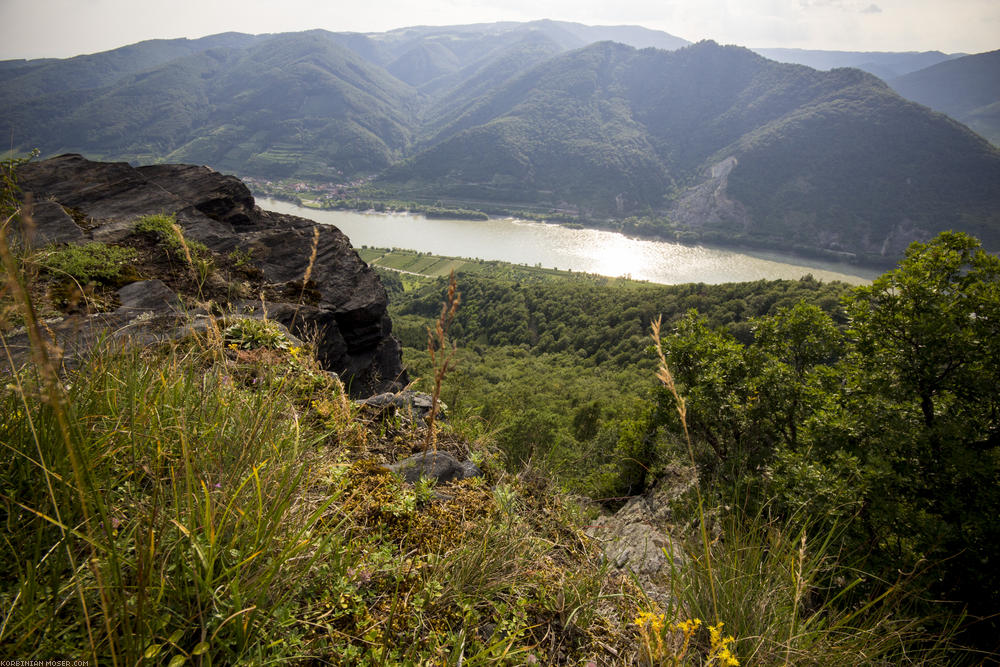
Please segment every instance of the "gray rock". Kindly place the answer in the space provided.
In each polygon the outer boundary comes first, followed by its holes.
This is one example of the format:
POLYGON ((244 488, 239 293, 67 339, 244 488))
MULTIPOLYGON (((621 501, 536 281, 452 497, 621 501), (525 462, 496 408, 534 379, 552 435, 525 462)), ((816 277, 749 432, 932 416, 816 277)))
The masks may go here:
POLYGON ((36 247, 48 244, 75 243, 85 242, 85 233, 65 211, 59 204, 53 201, 43 200, 33 202, 28 205, 22 217, 22 222, 17 228, 18 235, 27 245, 36 247))
POLYGON ((673 520, 671 503, 688 491, 697 481, 695 474, 688 469, 677 467, 667 472, 656 486, 645 494, 633 498, 615 514, 599 517, 586 531, 591 538, 598 540, 606 559, 616 568, 629 570, 634 574, 648 596, 664 605, 670 604, 669 588, 664 584, 671 567, 685 562, 687 557, 669 531, 673 520))
MULTIPOLYGON (((380 417, 390 417, 399 413, 411 421, 424 421, 431 411, 433 400, 431 395, 410 390, 406 390, 397 393, 387 392, 371 396, 358 401, 359 405, 369 407, 380 417)), ((439 400, 437 418, 443 419, 447 410, 447 406, 439 400)))
POLYGON ((428 452, 414 455, 401 461, 385 466, 389 470, 402 476, 407 483, 415 483, 422 477, 435 480, 439 483, 444 483, 483 475, 482 471, 471 461, 461 463, 451 455, 444 452, 428 452))
POLYGON ((117 292, 121 305, 116 312, 125 315, 137 315, 144 312, 151 312, 155 314, 169 312, 181 312, 182 304, 178 296, 159 279, 150 280, 133 282, 121 288, 117 292))
MULTIPOLYGON (((223 175, 205 167, 186 165, 159 165, 135 168, 125 163, 95 163, 78 155, 69 154, 22 166, 18 171, 19 185, 28 199, 76 209, 93 221, 95 227, 76 236, 60 217, 51 234, 78 242, 89 240, 116 242, 128 237, 135 220, 144 215, 162 213, 175 215, 186 236, 224 255, 236 249, 253 249, 252 260, 268 282, 278 284, 301 281, 310 262, 315 228, 320 231, 311 276, 318 298, 306 306, 291 302, 269 305, 269 317, 287 326, 297 337, 315 341, 318 358, 325 368, 337 373, 354 397, 404 387, 408 379, 402 366, 400 342, 392 336, 385 291, 373 270, 359 258, 345 235, 331 225, 319 225, 304 218, 267 212, 257 207, 249 190, 236 177, 223 175)), ((46 204, 54 218, 57 212, 46 204)))
POLYGON ((468 478, 479 477, 483 475, 482 471, 475 463, 470 460, 460 463, 463 473, 462 479, 468 478))

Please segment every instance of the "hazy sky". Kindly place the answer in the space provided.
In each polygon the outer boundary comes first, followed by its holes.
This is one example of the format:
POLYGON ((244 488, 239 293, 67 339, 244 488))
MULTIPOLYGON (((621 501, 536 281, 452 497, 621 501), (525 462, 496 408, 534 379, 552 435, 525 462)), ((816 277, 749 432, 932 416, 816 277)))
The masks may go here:
POLYGON ((547 18, 599 25, 635 24, 662 30, 692 41, 708 38, 721 42, 757 47, 789 47, 848 50, 979 52, 1000 48, 1000 0, 614 0, 360 0, 349 2, 341 0, 5 0, 0 0, 0 59, 69 56, 105 50, 151 38, 197 37, 227 31, 254 33, 277 32, 321 28, 333 31, 372 32, 413 25, 433 25, 547 18))

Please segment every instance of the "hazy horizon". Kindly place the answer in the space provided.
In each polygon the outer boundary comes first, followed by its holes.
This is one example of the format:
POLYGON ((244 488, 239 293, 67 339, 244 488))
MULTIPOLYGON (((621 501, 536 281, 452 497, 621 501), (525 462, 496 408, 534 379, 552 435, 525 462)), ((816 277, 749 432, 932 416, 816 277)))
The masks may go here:
POLYGON ((150 39, 197 38, 228 31, 256 34, 322 29, 338 32, 379 32, 420 25, 448 25, 548 19, 595 25, 634 25, 666 32, 693 42, 705 39, 755 48, 790 48, 851 51, 941 51, 947 53, 979 53, 1000 47, 1000 3, 990 0, 845 0, 623 0, 613 6, 596 2, 551 1, 541 6, 522 0, 499 0, 462 3, 457 0, 430 0, 417 6, 397 0, 373 0, 346 10, 319 0, 289 0, 278 7, 271 3, 219 0, 207 3, 192 0, 156 1, 140 5, 122 0, 1 0, 0 5, 0 60, 66 57, 109 50, 150 39))

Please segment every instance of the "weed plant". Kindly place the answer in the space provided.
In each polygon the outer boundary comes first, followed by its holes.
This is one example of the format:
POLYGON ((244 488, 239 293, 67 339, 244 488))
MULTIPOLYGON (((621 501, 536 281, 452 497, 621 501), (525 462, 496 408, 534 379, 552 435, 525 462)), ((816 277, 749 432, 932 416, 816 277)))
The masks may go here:
POLYGON ((34 253, 27 259, 35 264, 44 272, 51 274, 56 278, 67 277, 83 285, 94 281, 114 285, 122 279, 126 266, 135 259, 136 254, 134 249, 108 245, 98 242, 92 242, 88 244, 46 248, 34 253))

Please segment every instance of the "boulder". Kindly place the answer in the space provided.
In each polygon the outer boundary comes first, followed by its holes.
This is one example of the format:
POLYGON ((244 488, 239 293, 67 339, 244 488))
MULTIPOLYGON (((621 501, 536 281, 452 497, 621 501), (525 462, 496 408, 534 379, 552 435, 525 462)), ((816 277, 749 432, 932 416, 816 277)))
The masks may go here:
POLYGON ((178 296, 161 281, 157 279, 137 281, 124 286, 117 291, 120 305, 116 312, 123 315, 136 316, 145 312, 158 313, 171 312, 182 312, 182 303, 178 296))
MULTIPOLYGON (((358 401, 359 405, 369 409, 379 417, 390 417, 398 413, 412 422, 421 422, 425 420, 431 411, 433 398, 430 394, 408 390, 396 393, 387 392, 369 397, 358 401)), ((444 419, 447 407, 443 402, 438 401, 438 407, 437 418, 444 419)))
MULTIPOLYGON (((314 285, 316 298, 304 305, 294 302, 268 304, 268 316, 289 328, 296 337, 315 340, 318 358, 325 368, 338 374, 355 397, 406 386, 399 341, 392 336, 385 291, 374 271, 357 255, 346 236, 336 228, 299 217, 268 212, 257 207, 249 190, 239 179, 194 165, 159 165, 135 168, 128 164, 94 162, 72 153, 19 167, 18 182, 26 200, 40 203, 33 233, 39 238, 54 242, 80 243, 95 240, 112 243, 128 238, 136 219, 149 214, 174 214, 186 237, 205 244, 209 249, 226 255, 234 250, 251 250, 251 260, 271 285, 301 283, 312 260, 310 290, 314 285), (315 229, 319 230, 314 261, 312 255, 315 229), (86 220, 85 226, 78 226, 74 220, 86 220)), ((154 289, 150 283, 134 290, 154 289)))
POLYGON ((402 476, 407 483, 416 483, 421 477, 435 480, 439 483, 446 483, 452 481, 481 476, 482 472, 472 461, 460 462, 448 453, 439 451, 421 453, 409 457, 401 461, 385 466, 389 470, 402 476))
POLYGON ((57 202, 44 200, 36 202, 30 202, 26 209, 26 215, 21 217, 21 223, 16 231, 18 236, 22 239, 27 246, 39 247, 47 244, 70 243, 82 243, 85 239, 84 231, 79 227, 68 213, 57 202))

